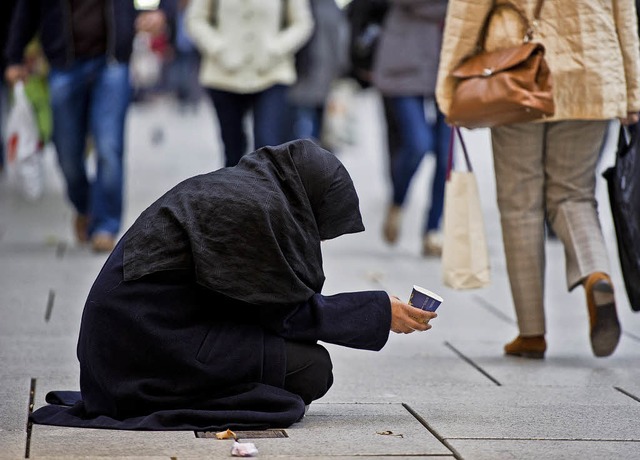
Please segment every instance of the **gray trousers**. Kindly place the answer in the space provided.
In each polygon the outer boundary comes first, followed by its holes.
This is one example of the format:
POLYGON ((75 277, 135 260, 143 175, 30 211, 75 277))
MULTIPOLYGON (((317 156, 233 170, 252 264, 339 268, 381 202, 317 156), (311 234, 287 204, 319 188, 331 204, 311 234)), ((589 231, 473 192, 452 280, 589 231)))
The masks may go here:
POLYGON ((595 172, 608 121, 568 121, 515 124, 491 129, 498 205, 500 215, 507 268, 520 334, 524 336, 541 335, 545 334, 544 291, 545 251, 545 215, 564 247, 565 253, 567 288, 571 290, 592 272, 609 272, 609 261, 598 216, 595 195, 595 172))

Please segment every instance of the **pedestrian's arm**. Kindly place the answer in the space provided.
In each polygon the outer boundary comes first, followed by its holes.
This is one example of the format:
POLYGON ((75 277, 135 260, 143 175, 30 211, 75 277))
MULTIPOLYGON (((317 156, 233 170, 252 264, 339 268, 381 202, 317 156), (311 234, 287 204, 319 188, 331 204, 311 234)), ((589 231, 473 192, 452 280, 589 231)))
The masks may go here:
POLYGON ((188 32, 194 43, 201 53, 211 56, 216 56, 221 53, 225 44, 221 36, 211 22, 212 18, 212 5, 217 2, 210 0, 191 0, 187 8, 185 16, 185 24, 188 32))
POLYGON ((40 8, 36 1, 32 0, 19 0, 15 7, 12 19, 10 23, 8 37, 5 52, 7 60, 7 68, 4 76, 8 83, 13 84, 18 80, 26 78, 27 71, 23 64, 24 52, 27 45, 33 38, 38 30, 40 19, 39 12, 40 8))

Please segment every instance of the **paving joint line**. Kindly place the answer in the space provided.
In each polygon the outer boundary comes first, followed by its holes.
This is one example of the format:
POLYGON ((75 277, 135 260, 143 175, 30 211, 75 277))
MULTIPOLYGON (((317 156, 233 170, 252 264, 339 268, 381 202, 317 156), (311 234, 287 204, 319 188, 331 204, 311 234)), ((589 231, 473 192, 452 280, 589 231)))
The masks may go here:
POLYGON ((402 402, 402 406, 439 441, 448 449, 449 449, 456 460, 464 460, 458 451, 442 436, 433 428, 429 424, 427 421, 407 404, 402 402))
POLYGON ((45 322, 49 322, 51 318, 52 312, 53 307, 55 299, 55 291, 52 289, 50 289, 48 295, 44 319, 45 319, 45 322))
POLYGON ((30 448, 32 433, 33 423, 30 418, 33 411, 35 398, 36 384, 36 378, 31 378, 30 384, 29 397, 29 402, 27 416, 26 432, 25 451, 25 458, 30 458, 30 448))
POLYGON ((492 376, 480 366, 471 359, 458 350, 452 345, 447 341, 443 343, 449 348, 463 360, 473 367, 487 378, 493 382, 497 386, 503 386, 497 379, 492 376))
POLYGON ((614 386, 613 388, 619 392, 632 399, 638 402, 640 402, 640 397, 636 396, 633 394, 629 392, 628 392, 620 387, 614 386))
POLYGON ((473 295, 472 299, 476 301, 484 308, 490 313, 507 323, 511 325, 515 325, 516 321, 511 317, 500 310, 491 303, 482 297, 478 295, 473 295))

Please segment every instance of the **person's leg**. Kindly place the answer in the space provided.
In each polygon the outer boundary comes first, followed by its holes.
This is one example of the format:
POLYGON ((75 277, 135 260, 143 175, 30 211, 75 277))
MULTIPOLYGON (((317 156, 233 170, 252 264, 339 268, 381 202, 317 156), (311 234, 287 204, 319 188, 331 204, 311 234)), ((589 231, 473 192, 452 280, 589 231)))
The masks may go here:
POLYGON ((254 95, 253 108, 254 144, 255 149, 265 146, 274 146, 283 143, 286 136, 286 122, 288 114, 288 104, 286 98, 288 87, 284 85, 275 85, 267 89, 254 95))
POLYGON ((404 96, 402 97, 388 97, 387 99, 396 132, 399 142, 390 162, 392 189, 392 199, 383 226, 383 235, 386 241, 392 244, 396 242, 400 232, 401 212, 411 181, 425 154, 432 146, 431 132, 428 127, 424 111, 424 98, 420 96, 404 96))
POLYGON ((287 362, 284 389, 299 395, 307 405, 325 395, 333 383, 332 364, 330 356, 327 350, 320 345, 313 343, 308 343, 289 341, 285 341, 287 362))
POLYGON ((597 356, 608 356, 615 350, 620 336, 620 327, 617 315, 610 273, 610 265, 597 211, 595 173, 608 121, 567 121, 550 124, 547 139, 547 150, 546 173, 547 177, 546 198, 549 221, 565 248, 567 284, 569 290, 580 284, 584 284, 587 294, 587 303, 590 321, 590 335, 593 352, 597 356))
POLYGON ((294 106, 293 135, 293 139, 308 139, 319 140, 320 136, 320 122, 322 113, 320 108, 312 106, 294 106))
POLYGON ((547 156, 545 164, 546 180, 546 201, 549 220, 555 232, 565 247, 567 283, 569 291, 579 284, 590 274, 596 272, 610 272, 609 261, 597 211, 597 204, 595 196, 596 178, 595 174, 601 146, 608 121, 564 121, 550 124, 547 136, 547 156))
POLYGON ((96 63, 89 61, 76 64, 68 69, 60 69, 52 68, 49 73, 49 88, 53 122, 52 140, 55 147, 59 164, 66 183, 67 195, 76 212, 75 230, 77 239, 82 242, 87 240, 90 205, 90 186, 86 171, 85 154, 91 82, 94 76, 96 63))
POLYGON ((96 175, 92 190, 91 212, 92 218, 90 232, 96 239, 100 235, 105 238, 105 247, 96 247, 96 240, 93 247, 98 250, 111 250, 115 241, 115 236, 120 232, 123 206, 124 146, 124 134, 127 109, 131 98, 128 65, 119 63, 109 63, 105 61, 93 86, 90 111, 90 123, 94 141, 97 163, 96 175))
POLYGON ((396 155, 392 166, 393 188, 393 203, 398 206, 403 205, 412 179, 420 164, 426 152, 432 148, 433 141, 429 127, 427 123, 424 111, 424 98, 420 96, 392 97, 393 114, 401 140, 400 146, 396 155))
POLYGON ((210 88, 207 88, 207 92, 212 102, 215 109, 219 124, 220 134, 224 148, 226 167, 235 166, 246 152, 248 143, 246 134, 244 130, 244 116, 248 109, 248 96, 210 88))
POLYGON ((435 165, 432 178, 431 197, 427 207, 423 239, 423 255, 440 256, 442 252, 442 239, 439 230, 440 230, 443 211, 445 187, 448 165, 449 148, 451 133, 451 129, 445 121, 445 116, 436 108, 436 117, 434 121, 430 126, 432 132, 433 144, 433 153, 435 157, 435 165))
POLYGON ((503 126, 491 129, 498 206, 501 220, 505 255, 513 300, 517 317, 520 336, 525 337, 543 336, 545 332, 544 295, 544 275, 545 263, 544 240, 544 142, 546 130, 546 123, 527 123, 503 126))

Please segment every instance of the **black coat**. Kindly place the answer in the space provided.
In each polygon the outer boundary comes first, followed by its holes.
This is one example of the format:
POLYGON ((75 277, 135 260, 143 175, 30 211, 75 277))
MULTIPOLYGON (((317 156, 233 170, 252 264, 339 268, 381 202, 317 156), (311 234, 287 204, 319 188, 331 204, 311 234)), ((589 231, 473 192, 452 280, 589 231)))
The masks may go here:
MULTIPOLYGON (((179 185, 144 212, 118 244, 96 280, 85 305, 78 346, 81 375, 82 402, 76 393, 55 392, 47 397, 52 404, 36 411, 31 418, 37 423, 119 429, 192 429, 209 430, 287 427, 301 418, 305 410, 301 398, 283 389, 286 364, 285 340, 308 342, 322 341, 361 349, 380 350, 388 339, 391 317, 389 298, 383 291, 370 291, 323 296, 320 291, 324 279, 320 260, 308 259, 305 267, 298 267, 297 251, 313 255, 302 245, 318 246, 322 236, 331 237, 362 228, 351 180, 337 158, 308 141, 297 141, 278 148, 261 149, 233 168, 226 168, 209 176, 213 186, 203 188, 202 175, 179 185), (222 205, 223 212, 232 212, 248 230, 267 225, 256 244, 279 249, 297 262, 288 267, 293 273, 264 272, 266 265, 248 258, 243 261, 255 271, 240 270, 242 276, 232 281, 228 272, 240 259, 238 253, 248 240, 238 237, 236 226, 209 226, 218 243, 226 240, 227 255, 189 246, 188 265, 175 252, 200 225, 189 219, 178 220, 176 216, 190 216, 197 220, 214 221, 223 188, 215 186, 231 175, 236 181, 244 170, 260 184, 253 199, 270 203, 269 209, 274 212, 279 202, 291 211, 292 221, 285 214, 256 214, 253 202, 246 207, 254 213, 245 215, 237 198, 234 211, 222 205), (159 262, 140 276, 126 277, 127 247, 132 258, 159 262), (169 234, 166 251, 145 251, 146 247, 161 248, 160 244, 149 244, 154 233, 160 242, 169 234), (214 288, 218 275, 231 281, 224 294, 214 288), (197 258, 207 256, 210 268, 197 272, 197 258), (290 286, 290 290, 263 289, 271 276, 274 286, 290 286), (304 272, 314 274, 308 285, 298 286, 304 272), (148 246, 131 246, 142 235, 148 246), (193 190, 209 192, 209 200, 203 205, 203 196, 193 190), (279 201, 277 197, 284 192, 288 199, 279 201), (62 404, 76 403, 70 410, 62 404), (300 301, 307 289, 313 291, 300 301), (279 231, 272 229, 277 219, 279 231)), ((234 194, 252 197, 250 181, 234 194)), ((272 267, 279 268, 280 259, 275 258, 272 267)), ((256 255, 245 248, 241 255, 256 255)))

